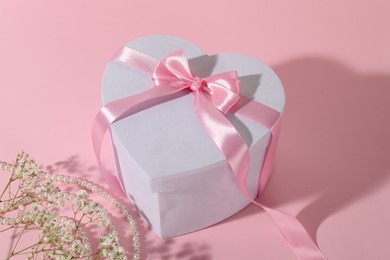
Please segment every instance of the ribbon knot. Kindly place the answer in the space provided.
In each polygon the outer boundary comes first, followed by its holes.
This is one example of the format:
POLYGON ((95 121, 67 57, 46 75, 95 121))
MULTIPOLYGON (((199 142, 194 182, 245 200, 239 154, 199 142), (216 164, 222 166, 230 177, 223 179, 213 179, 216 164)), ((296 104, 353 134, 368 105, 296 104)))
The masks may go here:
POLYGON ((152 78, 156 86, 167 86, 183 89, 188 88, 194 92, 197 96, 196 105, 199 94, 206 96, 215 107, 223 113, 227 113, 238 101, 240 97, 240 82, 236 71, 225 72, 203 78, 193 75, 189 67, 188 61, 182 49, 177 49, 159 62, 154 71, 152 78), (201 89, 206 91, 197 91, 201 89))
POLYGON ((202 87, 207 87, 207 82, 205 81, 201 78, 197 76, 195 76, 191 86, 190 89, 193 91, 197 91, 202 87))

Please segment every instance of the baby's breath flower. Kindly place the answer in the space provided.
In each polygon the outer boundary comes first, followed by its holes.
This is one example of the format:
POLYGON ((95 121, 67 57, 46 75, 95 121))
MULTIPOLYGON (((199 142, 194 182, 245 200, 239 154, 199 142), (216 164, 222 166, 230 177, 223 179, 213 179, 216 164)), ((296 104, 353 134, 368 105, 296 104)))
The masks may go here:
POLYGON ((31 207, 32 210, 34 211, 38 211, 39 207, 37 203, 33 203, 31 207))
POLYGON ((82 198, 87 198, 88 196, 88 194, 86 190, 80 189, 82 190, 79 190, 76 194, 77 197, 82 198))
MULTIPOLYGON (((60 181, 60 175, 57 179, 42 172, 43 166, 39 165, 24 152, 20 152, 17 156, 15 165, 10 179, 10 183, 16 180, 19 185, 17 192, 10 198, 5 202, 0 202, 0 217, 4 217, 7 212, 16 209, 19 211, 16 218, 5 218, 0 220, 0 224, 11 225, 25 225, 26 229, 30 227, 39 230, 39 241, 32 246, 30 255, 26 255, 27 259, 35 259, 37 254, 41 254, 44 259, 66 259, 89 258, 93 256, 99 259, 106 258, 118 260, 122 259, 126 259, 125 250, 120 246, 118 236, 110 219, 106 211, 99 202, 89 200, 89 196, 87 191, 83 189, 79 190, 73 197, 61 192, 58 186, 56 186, 53 180, 60 181), (110 233, 103 236, 100 241, 100 246, 95 253, 92 252, 88 238, 83 230, 90 223, 97 223, 110 231, 110 233), (66 204, 64 199, 68 200, 72 197, 72 209, 75 217, 69 219, 57 216, 56 210, 59 208, 52 208, 58 206, 64 207, 66 204)), ((14 248, 13 252, 17 252, 14 248)))
POLYGON ((111 233, 102 237, 100 241, 100 248, 101 252, 104 257, 108 257, 111 259, 127 259, 126 254, 125 256, 125 251, 119 244, 118 237, 111 233))
POLYGON ((80 240, 74 240, 71 244, 69 250, 69 254, 73 257, 83 256, 85 253, 85 249, 83 245, 80 240))

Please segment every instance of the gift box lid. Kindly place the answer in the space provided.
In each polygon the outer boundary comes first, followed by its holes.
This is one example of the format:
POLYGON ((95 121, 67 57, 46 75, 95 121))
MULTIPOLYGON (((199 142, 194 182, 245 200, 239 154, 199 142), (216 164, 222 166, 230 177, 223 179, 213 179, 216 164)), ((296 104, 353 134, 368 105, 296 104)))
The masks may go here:
MULTIPOLYGON (((149 186, 152 191, 156 191, 162 187, 166 190, 175 189, 184 189, 195 182, 200 178, 208 178, 196 174, 199 169, 225 162, 224 156, 208 135, 198 118, 194 109, 194 95, 187 94, 148 108, 114 123, 111 132, 134 160, 145 175, 144 180, 149 186)), ((281 82, 271 68, 254 58, 234 53, 226 53, 208 56, 195 45, 182 39, 171 36, 154 35, 138 39, 127 44, 126 46, 154 57, 160 60, 173 51, 179 48, 183 49, 193 74, 202 77, 233 70, 237 71, 241 84, 241 94, 266 105, 280 112, 284 110, 284 92, 281 82)), ((151 77, 117 62, 111 61, 107 64, 104 74, 103 81, 102 96, 104 104, 120 98, 138 93, 154 86, 151 77)), ((250 147, 259 142, 269 134, 269 130, 243 117, 228 113, 227 117, 250 147)))

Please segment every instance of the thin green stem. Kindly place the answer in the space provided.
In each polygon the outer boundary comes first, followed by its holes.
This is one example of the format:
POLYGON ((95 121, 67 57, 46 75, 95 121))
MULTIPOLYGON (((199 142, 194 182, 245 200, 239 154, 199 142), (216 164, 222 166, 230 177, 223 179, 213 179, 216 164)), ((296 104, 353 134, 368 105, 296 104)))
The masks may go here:
POLYGON ((78 228, 79 230, 80 226, 82 220, 85 215, 84 212, 77 224, 75 230, 74 236, 76 237, 78 233, 78 228))
POLYGON ((27 230, 28 226, 27 224, 20 233, 20 234, 12 250, 13 253, 15 251, 20 240, 25 231, 27 230))
POLYGON ((17 189, 14 195, 14 198, 17 198, 17 195, 20 190, 21 186, 21 181, 19 178, 19 184, 17 189))
POLYGON ((21 252, 23 252, 40 244, 42 242, 40 241, 34 244, 24 248, 16 252, 12 252, 11 255, 12 256, 23 254, 25 254, 21 252))
POLYGON ((15 227, 11 226, 2 230, 0 230, 0 234, 1 233, 13 228, 17 228, 15 227))
POLYGON ((0 196, 0 202, 2 202, 2 198, 4 195, 6 191, 9 187, 12 181, 10 178, 5 188, 0 196))
POLYGON ((17 256, 29 254, 34 254, 34 255, 44 252, 49 252, 52 250, 50 249, 46 249, 44 250, 32 251, 22 252, 18 252, 13 254, 8 257, 7 256, 7 260, 14 256, 17 256))

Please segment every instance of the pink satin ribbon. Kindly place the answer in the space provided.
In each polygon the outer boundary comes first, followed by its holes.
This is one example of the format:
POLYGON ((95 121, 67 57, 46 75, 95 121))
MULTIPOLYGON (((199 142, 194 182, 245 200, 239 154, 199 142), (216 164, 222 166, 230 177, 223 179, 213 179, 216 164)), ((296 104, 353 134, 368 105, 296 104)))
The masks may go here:
POLYGON ((152 57, 129 48, 124 47, 113 59, 151 76, 156 86, 140 93, 110 102, 102 107, 94 120, 92 135, 94 149, 102 174, 109 185, 119 194, 124 195, 122 186, 117 177, 108 172, 102 165, 100 158, 101 144, 105 133, 111 124, 123 118, 168 99, 175 98, 175 94, 182 91, 187 91, 195 94, 195 102, 194 107, 206 131, 225 156, 239 185, 241 191, 251 202, 265 210, 276 224, 287 242, 299 259, 306 260, 315 260, 326 259, 312 240, 304 228, 297 219, 286 213, 269 208, 257 202, 249 195, 246 184, 250 160, 249 149, 240 135, 226 117, 224 113, 231 112, 243 116, 271 130, 271 138, 264 159, 259 186, 259 195, 263 189, 270 175, 275 154, 281 121, 281 114, 273 109, 239 94, 240 88, 240 83, 236 72, 227 72, 215 75, 202 79, 192 74, 186 58, 180 49, 175 51, 160 61, 152 57))

